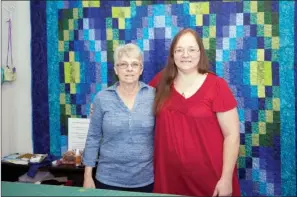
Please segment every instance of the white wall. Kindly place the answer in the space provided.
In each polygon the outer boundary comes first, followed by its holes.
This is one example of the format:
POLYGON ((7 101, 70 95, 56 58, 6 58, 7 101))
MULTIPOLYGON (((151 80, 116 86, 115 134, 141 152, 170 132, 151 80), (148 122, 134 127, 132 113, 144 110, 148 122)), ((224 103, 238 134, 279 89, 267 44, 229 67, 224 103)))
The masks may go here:
MULTIPOLYGON (((12 31, 13 53, 13 60, 17 70, 17 78, 15 82, 2 84, 1 89, 1 104, 0 108, 1 112, 1 129, 2 135, 1 140, 2 156, 16 152, 24 153, 22 152, 33 152, 32 143, 32 115, 31 92, 31 59, 30 54, 31 50, 30 43, 31 38, 30 11, 30 1, 2 1, 2 6, 8 7, 15 6, 14 10, 12 13, 12 31)), ((3 7, 1 8, 2 14, 2 28, 1 32, 2 44, 2 62, 1 66, 4 66, 6 62, 8 34, 7 25, 6 21, 9 15, 8 14, 3 7)))

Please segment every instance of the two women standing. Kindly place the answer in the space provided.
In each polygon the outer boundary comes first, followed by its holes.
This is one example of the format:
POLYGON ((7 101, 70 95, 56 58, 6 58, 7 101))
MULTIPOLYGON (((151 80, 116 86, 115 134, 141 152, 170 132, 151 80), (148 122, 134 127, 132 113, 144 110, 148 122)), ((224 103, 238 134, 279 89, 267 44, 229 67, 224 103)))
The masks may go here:
POLYGON ((239 124, 236 101, 225 80, 210 72, 208 60, 201 39, 196 32, 190 29, 184 29, 175 36, 170 47, 167 64, 163 70, 154 77, 149 86, 138 80, 143 71, 142 56, 138 47, 132 44, 124 45, 137 48, 138 53, 116 52, 115 61, 115 71, 120 81, 113 86, 98 93, 94 101, 94 109, 91 120, 83 161, 86 166, 84 187, 95 187, 90 172, 95 163, 97 155, 100 149, 96 178, 97 188, 104 188, 102 184, 121 190, 148 192, 152 190, 154 181, 154 192, 161 193, 197 196, 240 196, 240 192, 236 164, 239 148, 239 124))

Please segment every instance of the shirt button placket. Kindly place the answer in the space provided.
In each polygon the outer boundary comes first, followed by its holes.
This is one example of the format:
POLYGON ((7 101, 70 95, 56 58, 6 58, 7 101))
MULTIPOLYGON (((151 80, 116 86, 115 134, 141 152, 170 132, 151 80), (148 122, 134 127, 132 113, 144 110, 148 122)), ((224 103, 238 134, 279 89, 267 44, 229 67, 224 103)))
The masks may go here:
POLYGON ((129 141, 132 142, 132 127, 131 129, 132 125, 131 127, 132 123, 132 116, 130 112, 129 114, 129 135, 130 133, 129 141))
POLYGON ((129 114, 129 130, 131 134, 131 121, 132 117, 131 119, 131 114, 129 114))

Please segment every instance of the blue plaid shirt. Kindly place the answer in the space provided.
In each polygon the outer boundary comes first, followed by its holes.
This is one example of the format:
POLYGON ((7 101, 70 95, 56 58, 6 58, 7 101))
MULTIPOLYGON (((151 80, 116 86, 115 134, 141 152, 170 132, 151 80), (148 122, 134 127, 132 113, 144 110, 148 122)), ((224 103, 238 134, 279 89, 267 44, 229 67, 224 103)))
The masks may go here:
POLYGON ((153 143, 155 118, 153 114, 153 104, 155 93, 155 89, 140 81, 140 89, 136 97, 133 109, 130 111, 120 98, 117 92, 118 83, 110 87, 99 92, 95 97, 93 104, 93 111, 90 122, 83 158, 83 162, 85 166, 95 167, 99 151, 98 167, 97 165, 96 179, 105 184, 113 186, 130 188, 146 186, 154 182, 153 169, 153 143))

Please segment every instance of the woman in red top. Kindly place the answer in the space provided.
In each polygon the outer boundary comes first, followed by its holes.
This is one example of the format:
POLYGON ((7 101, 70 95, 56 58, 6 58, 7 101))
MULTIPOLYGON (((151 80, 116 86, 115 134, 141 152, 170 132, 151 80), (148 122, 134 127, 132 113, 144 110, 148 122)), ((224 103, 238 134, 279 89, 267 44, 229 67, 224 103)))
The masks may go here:
POLYGON ((209 63, 201 39, 194 30, 188 29, 184 29, 177 34, 173 40, 170 49, 167 65, 149 84, 157 89, 155 101, 156 123, 155 146, 155 179, 154 192, 194 196, 240 196, 240 190, 237 172, 236 164, 238 156, 240 139, 239 124, 237 109, 237 103, 232 93, 224 79, 217 76, 209 71, 209 63))

